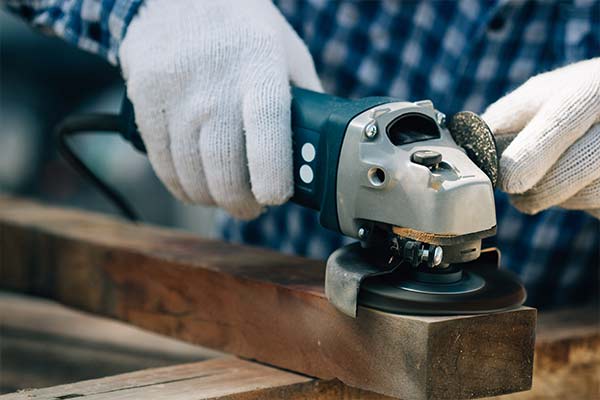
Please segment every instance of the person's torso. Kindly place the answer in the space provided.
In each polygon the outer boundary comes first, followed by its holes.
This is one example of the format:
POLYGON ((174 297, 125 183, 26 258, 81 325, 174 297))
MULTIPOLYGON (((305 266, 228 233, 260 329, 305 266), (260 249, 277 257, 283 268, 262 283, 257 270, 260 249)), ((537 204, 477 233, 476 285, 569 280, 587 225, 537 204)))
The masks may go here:
MULTIPOLYGON (((442 111, 449 115, 464 109, 480 112, 488 105, 536 74, 573 62, 600 55, 600 2, 596 0, 567 2, 549 1, 375 1, 275 0, 277 6, 307 44, 326 92, 346 97, 384 95, 412 101, 429 99, 442 111)), ((521 214, 511 206, 505 194, 497 192, 496 207, 499 233, 491 244, 499 246, 503 253, 503 265, 519 273, 529 291, 530 305, 543 306, 585 301, 597 291, 597 279, 589 279, 598 274, 598 244, 600 237, 598 221, 582 212, 551 209, 534 216, 521 214)), ((319 226, 314 211, 288 204, 270 210, 258 220, 244 223, 227 218, 221 219, 224 238, 322 259, 347 241, 319 226)))
POLYGON ((327 92, 348 97, 361 97, 375 95, 385 95, 413 101, 428 98, 449 115, 464 108, 481 113, 484 107, 537 73, 550 70, 571 62, 600 55, 600 2, 595 0, 569 2, 547 1, 373 1, 277 0, 276 4, 305 42, 314 58, 317 69, 327 92))

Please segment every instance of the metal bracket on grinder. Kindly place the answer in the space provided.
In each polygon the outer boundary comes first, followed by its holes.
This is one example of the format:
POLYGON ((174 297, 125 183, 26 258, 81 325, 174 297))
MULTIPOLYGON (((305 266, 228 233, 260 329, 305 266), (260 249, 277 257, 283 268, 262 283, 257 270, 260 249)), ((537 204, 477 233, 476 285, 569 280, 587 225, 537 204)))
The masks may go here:
POLYGON ((394 271, 398 266, 397 264, 387 264, 390 268, 385 270, 385 266, 389 257, 385 256, 386 260, 378 259, 382 257, 382 253, 378 252, 368 251, 362 248, 360 242, 356 242, 349 245, 339 248, 331 254, 327 261, 325 284, 325 292, 328 299, 333 305, 345 314, 355 318, 356 316, 358 297, 361 283, 366 277, 389 274, 394 271))

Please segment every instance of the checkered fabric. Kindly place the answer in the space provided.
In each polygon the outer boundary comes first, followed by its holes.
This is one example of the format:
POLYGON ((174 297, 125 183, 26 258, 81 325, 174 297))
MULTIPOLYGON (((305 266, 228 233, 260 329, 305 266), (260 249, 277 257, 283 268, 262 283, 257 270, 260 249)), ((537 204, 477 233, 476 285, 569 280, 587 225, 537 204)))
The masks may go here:
MULTIPOLYGON (((275 0, 278 6, 306 43, 315 59, 316 66, 327 92, 347 97, 385 95, 410 100, 431 99, 438 108, 449 114, 465 109, 480 112, 489 104, 524 82, 532 75, 570 63, 600 55, 600 2, 596 0, 550 1, 481 1, 471 0, 449 1, 369 1, 275 0)), ((487 243, 501 248, 503 266, 519 273, 529 293, 528 305, 547 307, 590 301, 598 292, 600 222, 582 212, 551 209, 534 216, 523 215, 511 206, 505 193, 496 192, 498 235, 487 243)), ((36 25, 51 27, 54 32, 81 47, 103 55, 114 62, 124 30, 141 0, 99 0, 59 1, 8 1, 36 25), (90 34, 92 23, 100 27, 92 29, 101 33, 90 34)), ((319 226, 316 212, 291 204, 271 209, 254 222, 238 222, 221 213, 218 220, 223 237, 228 240, 263 246, 316 258, 324 258, 348 240, 319 226)))
POLYGON ((31 24, 47 33, 53 34, 83 49, 102 56, 113 64, 117 63, 119 45, 125 34, 126 28, 143 0, 2 0, 8 9, 18 14, 31 24))

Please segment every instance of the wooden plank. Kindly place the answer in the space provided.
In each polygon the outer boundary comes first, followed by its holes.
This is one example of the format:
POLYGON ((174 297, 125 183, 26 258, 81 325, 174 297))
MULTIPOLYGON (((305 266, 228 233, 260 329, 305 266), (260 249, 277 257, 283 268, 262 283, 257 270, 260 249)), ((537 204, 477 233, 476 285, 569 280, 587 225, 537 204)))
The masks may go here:
POLYGON ((123 320, 159 333, 328 380, 336 378, 351 386, 405 399, 473 398, 525 390, 530 387, 534 340, 535 310, 528 308, 490 315, 446 317, 422 317, 394 315, 360 307, 357 320, 341 314, 327 302, 323 292, 324 266, 322 262, 284 255, 264 250, 201 239, 188 234, 133 224, 85 212, 46 207, 13 199, 1 199, 0 204, 0 282, 3 287, 49 297, 81 309, 123 320))
POLYGON ((600 304, 578 309, 570 309, 541 313, 538 322, 535 355, 533 386, 531 391, 497 397, 493 400, 570 400, 577 399, 585 400, 600 399, 600 304))
MULTIPOLYGON (((19 395, 7 396, 21 398, 26 393, 28 399, 67 396, 76 392, 81 393, 93 386, 95 394, 115 389, 115 382, 122 384, 123 380, 115 375, 139 370, 200 361, 207 358, 223 358, 222 354, 139 329, 124 323, 73 310, 45 299, 8 293, 0 291, 0 394, 21 391, 19 395), (39 390, 31 390, 58 385, 62 387, 39 390), (65 384, 85 380, 74 385, 65 384), (105 381, 96 379, 110 376, 105 381)), ((275 386, 269 387, 269 377, 274 375, 273 369, 260 365, 257 369, 238 360, 229 364, 228 370, 233 374, 229 379, 238 379, 240 366, 255 372, 264 371, 260 378, 265 383, 264 387, 249 386, 249 394, 233 380, 230 394, 221 393, 221 397, 229 398, 235 394, 236 398, 256 396, 260 398, 290 398, 323 400, 382 399, 387 397, 349 387, 336 380, 322 381, 298 375, 298 383, 280 386, 280 380, 271 381, 275 386)), ((197 390, 191 392, 194 400, 201 398, 203 386, 211 394, 218 386, 210 385, 204 380, 197 390)), ((179 375, 191 367, 164 368, 162 376, 179 375)), ((149 376, 147 370, 134 375, 128 382, 149 376)), ((214 382, 222 389, 227 389, 225 376, 214 382)), ((136 390, 125 391, 122 386, 119 395, 126 393, 137 395, 136 390)), ((206 370, 212 364, 201 363, 199 370, 206 370)), ((160 392, 149 395, 159 397, 164 393, 160 392)), ((288 372, 284 376, 292 377, 293 373, 288 372)), ((185 386, 176 386, 177 391, 185 386)))
POLYGON ((223 355, 224 354, 147 331, 126 323, 78 311, 74 309, 65 307, 58 303, 41 298, 0 291, 0 326, 23 332, 29 332, 59 337, 64 337, 65 341, 74 340, 90 343, 93 347, 94 343, 101 343, 104 348, 114 348, 120 351, 125 350, 149 357, 171 360, 179 364, 186 362, 198 361, 223 355))
POLYGON ((308 398, 299 395, 314 388, 314 379, 231 357, 226 357, 200 362, 133 372, 120 375, 42 389, 27 390, 7 395, 0 396, 1 400, 53 400, 60 399, 107 400, 142 399, 149 400, 160 399, 183 400, 226 399, 242 399, 275 398, 279 395, 286 398, 308 398))
MULTIPOLYGON (((5 295, 0 293, 0 322, 3 328, 0 349, 2 356, 2 367, 1 382, 8 375, 18 375, 19 388, 41 386, 23 386, 28 377, 25 371, 41 367, 45 375, 55 375, 58 370, 64 369, 69 375, 60 375, 64 380, 50 385, 56 385, 73 379, 72 374, 86 368, 87 364, 97 369, 106 366, 105 352, 110 354, 113 346, 126 343, 128 347, 119 350, 126 355, 140 349, 158 351, 166 358, 187 356, 192 354, 203 355, 197 348, 144 332, 115 321, 111 321, 62 308, 58 305, 30 297, 5 295), (44 349, 43 359, 32 354, 30 348, 15 348, 6 327, 70 337, 70 349, 56 349, 43 338, 37 344, 44 349), (76 353, 79 349, 76 341, 87 340, 94 353, 87 359, 79 356, 76 368, 66 368, 60 358, 72 358, 74 344, 76 353), (12 370, 5 350, 8 346, 26 358, 25 368, 18 372, 12 370), (56 363, 50 371, 49 363, 56 363), (51 356, 53 351, 57 352, 56 357, 51 356)), ((572 309, 540 313, 538 321, 533 383, 533 390, 493 398, 495 400, 552 400, 595 399, 600 398, 600 316, 598 308, 588 307, 581 309, 572 309)), ((321 390, 310 393, 312 399, 381 398, 376 395, 351 389, 337 381, 320 381, 317 387, 321 390)), ((304 395, 311 386, 299 383, 297 395, 304 395)), ((288 397, 295 392, 288 387, 288 397)), ((96 377, 101 377, 102 371, 97 371, 96 377)), ((123 361, 110 358, 108 364, 112 361, 123 361)))
POLYGON ((139 370, 199 361, 223 355, 207 349, 143 330, 129 324, 77 311, 45 299, 9 293, 0 291, 0 394, 27 388, 41 388, 139 370))

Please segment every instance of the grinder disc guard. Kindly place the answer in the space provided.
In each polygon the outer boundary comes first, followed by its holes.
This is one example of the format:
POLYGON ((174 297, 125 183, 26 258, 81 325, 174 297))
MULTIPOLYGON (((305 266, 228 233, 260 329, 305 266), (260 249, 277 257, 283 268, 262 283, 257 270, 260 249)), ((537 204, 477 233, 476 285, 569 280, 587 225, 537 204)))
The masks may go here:
MULTIPOLYGON (((522 305, 526 297, 525 289, 514 275, 508 271, 498 269, 499 253, 495 248, 482 251, 481 257, 475 261, 452 265, 444 270, 432 272, 403 265, 393 268, 386 264, 382 256, 373 256, 373 249, 364 249, 357 243, 338 250, 338 257, 328 260, 328 268, 337 268, 346 269, 349 265, 341 266, 330 265, 338 260, 347 262, 351 259, 354 265, 348 268, 357 268, 360 264, 365 268, 377 268, 379 272, 365 275, 360 285, 358 293, 358 304, 390 313, 424 315, 450 315, 490 313, 509 309, 522 305)), ((330 299, 335 304, 336 299, 330 299)))

